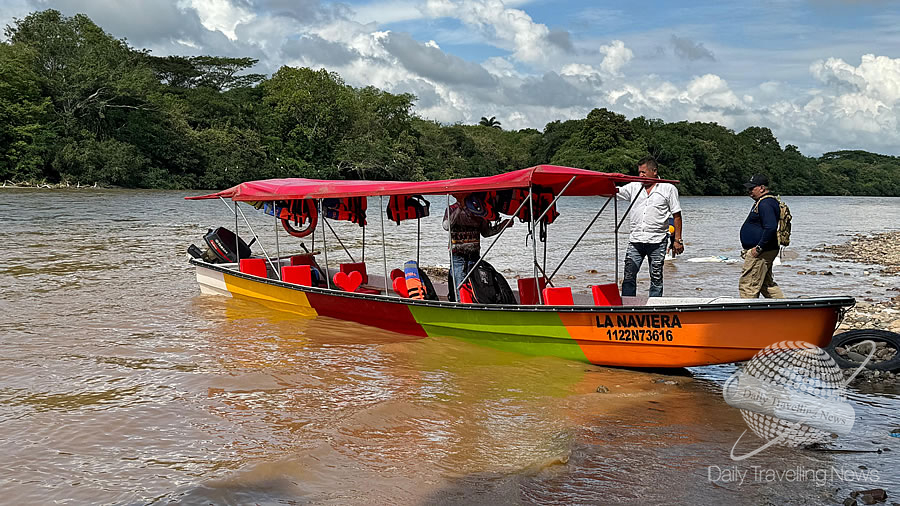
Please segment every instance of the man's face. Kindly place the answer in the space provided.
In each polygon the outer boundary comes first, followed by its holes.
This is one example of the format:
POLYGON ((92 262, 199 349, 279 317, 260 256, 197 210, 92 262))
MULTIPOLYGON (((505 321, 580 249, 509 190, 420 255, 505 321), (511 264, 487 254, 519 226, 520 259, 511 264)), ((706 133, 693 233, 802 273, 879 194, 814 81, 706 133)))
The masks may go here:
POLYGON ((638 167, 639 172, 639 176, 643 177, 654 178, 658 178, 658 173, 657 169, 650 167, 647 163, 638 167))
POLYGON ((763 185, 758 185, 748 190, 750 195, 754 200, 758 200, 766 192, 767 187, 763 185))

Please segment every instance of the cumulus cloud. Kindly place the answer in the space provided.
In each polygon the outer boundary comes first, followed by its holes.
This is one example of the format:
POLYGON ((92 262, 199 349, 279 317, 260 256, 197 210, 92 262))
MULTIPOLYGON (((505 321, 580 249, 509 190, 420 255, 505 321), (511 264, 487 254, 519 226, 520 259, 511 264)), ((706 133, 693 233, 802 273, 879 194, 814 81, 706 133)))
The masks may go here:
MULTIPOLYGON (((717 73, 683 76, 684 65, 661 69, 654 48, 687 61, 716 61, 716 55, 701 42, 671 34, 665 48, 657 46, 669 33, 588 40, 534 21, 525 11, 514 7, 527 1, 475 0, 386 0, 355 6, 318 0, 160 0, 152 3, 139 0, 6 0, 0 8, 5 23, 32 10, 55 8, 67 15, 83 12, 107 31, 155 54, 210 54, 259 58, 258 72, 273 72, 283 64, 324 67, 337 72, 352 86, 375 86, 395 93, 408 92, 417 95, 416 112, 426 118, 447 122, 475 122, 489 110, 508 128, 542 128, 548 121, 584 117, 593 107, 606 107, 630 117, 641 115, 671 121, 713 121, 739 131, 751 125, 770 127, 783 144, 797 144, 807 155, 843 148, 858 148, 900 155, 900 58, 864 54, 857 63, 827 56, 839 53, 793 53, 789 63, 807 71, 808 82, 776 73, 747 77, 744 65, 738 78, 728 68, 735 60, 732 49, 716 47, 721 59, 717 73), (426 19, 438 26, 446 19, 465 30, 469 37, 448 40, 440 29, 421 37, 377 26, 378 18, 390 20, 426 19), (480 62, 453 55, 453 45, 473 40, 491 46, 490 57, 480 62)), ((595 11, 604 18, 621 13, 595 11)))
POLYGON ((481 31, 487 36, 495 40, 500 46, 512 50, 515 58, 523 62, 536 63, 546 63, 562 37, 558 33, 551 42, 549 29, 543 24, 535 23, 531 17, 522 10, 507 8, 501 0, 426 0, 423 11, 427 16, 437 18, 446 17, 455 18, 481 31))
POLYGON ((600 69, 607 74, 614 76, 622 76, 621 70, 633 57, 633 52, 625 46, 624 42, 620 40, 614 40, 611 44, 601 46, 599 49, 600 53, 604 54, 604 58, 600 64, 600 69))
POLYGON ((313 64, 318 64, 326 66, 344 66, 360 56, 358 52, 341 43, 328 41, 316 35, 307 35, 296 39, 287 41, 282 47, 282 51, 285 56, 313 64))
POLYGON ((715 61, 715 55, 700 42, 695 42, 688 38, 682 38, 673 34, 670 39, 675 55, 682 59, 691 61, 704 60, 715 61))
POLYGON ((408 70, 417 75, 448 84, 461 84, 479 87, 487 87, 495 84, 495 78, 478 64, 471 63, 426 44, 419 43, 406 34, 396 33, 390 33, 381 40, 384 48, 392 55, 408 70))

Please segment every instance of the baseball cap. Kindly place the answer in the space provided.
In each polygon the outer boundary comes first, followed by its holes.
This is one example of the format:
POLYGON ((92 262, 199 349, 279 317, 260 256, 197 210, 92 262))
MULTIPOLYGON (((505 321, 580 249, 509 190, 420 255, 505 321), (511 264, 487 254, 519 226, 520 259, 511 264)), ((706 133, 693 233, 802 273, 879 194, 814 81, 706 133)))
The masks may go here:
POLYGON ((744 183, 745 188, 750 189, 760 185, 768 186, 769 182, 768 178, 764 175, 760 174, 756 174, 751 177, 748 182, 744 183))

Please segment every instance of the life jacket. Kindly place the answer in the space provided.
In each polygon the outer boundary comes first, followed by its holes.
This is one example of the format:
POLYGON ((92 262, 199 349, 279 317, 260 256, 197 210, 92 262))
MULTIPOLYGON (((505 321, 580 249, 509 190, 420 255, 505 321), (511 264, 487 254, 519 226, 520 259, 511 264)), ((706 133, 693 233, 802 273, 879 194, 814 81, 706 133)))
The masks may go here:
POLYGON ((430 202, 420 195, 395 195, 390 197, 388 204, 387 214, 389 219, 396 222, 399 225, 401 221, 408 219, 419 219, 430 215, 430 202))
POLYGON ((364 197, 348 197, 346 198, 327 198, 323 200, 324 216, 328 219, 355 223, 362 227, 366 225, 366 219, 367 199, 364 197))
POLYGON ((497 199, 497 192, 492 191, 486 192, 477 192, 467 195, 464 200, 464 204, 471 214, 481 217, 488 221, 496 221, 499 217, 495 208, 495 204, 497 199))
MULTIPOLYGON (((502 213, 508 215, 512 215, 519 207, 523 202, 527 202, 519 211, 517 216, 521 222, 530 222, 530 207, 527 203, 528 191, 521 189, 515 189, 511 190, 502 190, 497 192, 496 207, 502 213)), ((541 215, 550 205, 554 198, 552 191, 548 188, 536 185, 534 185, 532 195, 533 205, 536 217, 541 215)), ((546 213, 541 221, 545 225, 553 222, 559 215, 554 204, 549 212, 546 213)))
POLYGON ((515 189, 510 189, 508 190, 501 190, 496 192, 495 207, 497 211, 505 215, 509 216, 513 215, 519 207, 525 200, 527 196, 527 192, 515 189))
POLYGON ((277 201, 249 201, 246 203, 258 209, 262 209, 267 214, 271 216, 276 216, 280 219, 289 221, 298 226, 310 221, 311 217, 318 214, 314 201, 310 199, 299 199, 301 200, 277 201))

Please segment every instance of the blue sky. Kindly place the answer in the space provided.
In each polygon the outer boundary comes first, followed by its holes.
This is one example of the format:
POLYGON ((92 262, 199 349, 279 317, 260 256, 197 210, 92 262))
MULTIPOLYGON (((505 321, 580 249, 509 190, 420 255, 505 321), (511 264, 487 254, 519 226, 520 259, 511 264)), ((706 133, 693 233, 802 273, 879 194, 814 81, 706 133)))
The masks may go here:
POLYGON ((330 2, 321 0, 5 0, 0 6, 0 18, 5 24, 36 9, 55 8, 67 14, 85 13, 106 30, 156 54, 213 54, 259 58, 258 71, 271 73, 283 65, 321 67, 337 72, 353 86, 373 85, 392 92, 411 92, 417 96, 416 113, 446 123, 475 123, 483 116, 496 116, 506 128, 542 128, 549 121, 584 117, 594 107, 606 107, 630 118, 641 115, 671 121, 713 121, 738 131, 750 126, 769 126, 783 145, 796 144, 804 154, 816 155, 838 149, 861 149, 900 156, 900 3, 884 0, 790 0, 674 2, 543 0, 399 0, 330 2))

